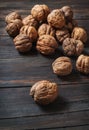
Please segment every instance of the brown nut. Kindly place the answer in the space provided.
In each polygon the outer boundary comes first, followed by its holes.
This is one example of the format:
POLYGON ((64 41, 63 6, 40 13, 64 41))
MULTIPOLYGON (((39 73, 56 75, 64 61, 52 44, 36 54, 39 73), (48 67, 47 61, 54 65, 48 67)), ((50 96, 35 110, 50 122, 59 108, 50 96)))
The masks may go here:
POLYGON ((37 46, 36 47, 39 52, 45 55, 49 55, 55 52, 55 49, 58 48, 58 45, 54 37, 53 37, 49 35, 43 35, 41 36, 40 36, 37 42, 37 46))
POLYGON ((58 87, 56 83, 45 80, 41 80, 43 81, 39 81, 33 85, 30 91, 30 95, 34 98, 34 101, 42 105, 46 105, 51 103, 57 98, 58 94, 58 87))
POLYGON ((38 32, 38 34, 39 36, 44 35, 50 35, 54 37, 55 37, 55 29, 49 25, 47 24, 43 24, 39 27, 38 32))
POLYGON ((77 21, 74 19, 73 18, 70 22, 66 22, 65 26, 71 33, 73 31, 74 27, 77 27, 78 25, 77 21))
POLYGON ((58 30, 60 29, 56 30, 56 37, 59 42, 62 43, 65 39, 70 37, 70 33, 69 33, 68 29, 64 28, 62 29, 58 30))
POLYGON ((12 21, 16 19, 20 19, 21 20, 22 19, 18 12, 11 12, 11 13, 7 15, 5 19, 6 23, 8 23, 8 24, 12 22, 12 21))
POLYGON ((35 42, 37 40, 37 36, 38 36, 36 29, 32 26, 27 25, 23 26, 20 30, 20 33, 23 34, 27 34, 25 35, 29 36, 31 42, 35 42))
POLYGON ((36 5, 32 8, 31 13, 32 16, 38 21, 42 21, 42 22, 47 20, 47 17, 50 12, 50 10, 47 5, 43 4, 44 5, 36 5))
POLYGON ((66 19, 66 21, 71 21, 73 17, 73 11, 71 7, 69 6, 63 6, 61 9, 62 13, 63 12, 66 19))
POLYGON ((62 57, 57 58, 52 64, 53 71, 56 75, 63 76, 69 75, 72 71, 72 66, 71 59, 67 57, 62 56, 62 57))
POLYGON ((64 25, 65 27, 65 19, 63 13, 60 11, 62 10, 56 9, 54 10, 48 15, 47 20, 49 24, 50 25, 56 28, 57 28, 61 29, 64 25))
POLYGON ((6 28, 7 33, 11 36, 14 37, 18 35, 21 27, 23 26, 22 21, 18 19, 13 20, 15 21, 11 20, 13 21, 7 25, 6 28))
POLYGON ((27 35, 23 34, 20 34, 16 36, 13 41, 14 41, 15 47, 19 52, 27 52, 31 49, 32 45, 32 43, 30 41, 29 37, 27 35))
POLYGON ((85 74, 89 74, 89 56, 81 55, 80 55, 77 60, 76 63, 76 67, 78 71, 84 73, 85 74))
POLYGON ((83 45, 82 41, 73 39, 74 38, 66 38, 63 42, 62 47, 65 54, 69 56, 77 56, 81 54, 84 48, 84 43, 83 45))
POLYGON ((34 19, 32 15, 29 15, 22 20, 23 25, 27 25, 35 27, 37 29, 39 24, 38 21, 34 19))
POLYGON ((75 27, 73 30, 72 35, 71 33, 71 37, 75 39, 80 40, 85 43, 87 40, 87 33, 83 28, 79 27, 75 27))

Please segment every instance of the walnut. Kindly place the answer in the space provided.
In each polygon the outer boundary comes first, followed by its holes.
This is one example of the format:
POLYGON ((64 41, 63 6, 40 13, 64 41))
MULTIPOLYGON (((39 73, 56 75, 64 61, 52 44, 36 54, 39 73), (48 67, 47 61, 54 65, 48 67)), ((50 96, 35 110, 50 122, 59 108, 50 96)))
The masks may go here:
POLYGON ((56 37, 59 42, 62 43, 65 39, 70 37, 70 33, 69 33, 68 29, 64 28, 62 29, 60 29, 56 30, 56 37))
POLYGON ((32 43, 30 41, 29 37, 27 35, 23 34, 18 34, 20 35, 17 35, 14 39, 15 48, 20 52, 28 52, 32 47, 32 43))
POLYGON ((71 33, 71 37, 75 39, 80 40, 85 43, 87 40, 87 33, 83 28, 79 27, 75 27, 73 30, 72 35, 71 33))
POLYGON ((37 40, 37 36, 38 36, 36 29, 32 26, 27 25, 23 26, 20 30, 20 33, 23 34, 27 34, 25 35, 29 36, 31 42, 35 42, 37 40))
POLYGON ((67 57, 63 56, 58 58, 52 63, 52 64, 53 71, 56 75, 63 76, 69 75, 72 71, 72 66, 71 59, 67 57))
POLYGON ((50 35, 54 37, 55 37, 55 29, 49 25, 47 24, 43 24, 39 27, 38 32, 38 34, 39 36, 44 35, 50 35))
POLYGON ((47 5, 43 4, 44 5, 36 5, 32 8, 31 13, 34 18, 38 21, 42 21, 42 22, 47 20, 47 17, 50 12, 50 10, 47 5))
POLYGON ((51 103, 57 98, 58 94, 58 87, 56 83, 45 80, 41 80, 43 81, 39 81, 33 85, 30 91, 30 95, 34 98, 34 101, 42 105, 46 105, 51 103))
POLYGON ((21 20, 22 19, 18 12, 11 12, 11 13, 7 15, 5 19, 6 23, 8 23, 8 24, 12 22, 12 21, 16 19, 20 19, 21 20))
POLYGON ((66 22, 65 26, 71 33, 73 31, 74 27, 77 27, 78 25, 77 21, 74 19, 73 18, 70 22, 66 22))
POLYGON ((77 70, 85 74, 89 74, 89 56, 81 55, 80 55, 77 60, 76 62, 76 66, 77 70))
POLYGON ((80 55, 82 52, 84 48, 84 43, 83 45, 82 41, 73 39, 74 38, 66 38, 63 42, 62 46, 65 54, 69 56, 74 56, 72 55, 76 56, 80 55))
POLYGON ((64 25, 65 27, 65 19, 63 13, 60 11, 62 10, 56 9, 54 10, 48 15, 47 20, 49 24, 50 25, 56 28, 57 28, 61 29, 64 25))
POLYGON ((49 55, 55 52, 55 49, 58 48, 58 45, 54 37, 53 37, 49 35, 43 35, 41 36, 40 36, 37 42, 37 46, 36 47, 39 52, 45 55, 49 55))
POLYGON ((66 21, 71 21, 73 17, 73 11, 71 7, 69 6, 63 6, 61 9, 62 13, 63 12, 66 19, 66 21))
POLYGON ((27 25, 35 27, 37 29, 39 24, 38 21, 34 19, 32 15, 29 15, 22 20, 23 25, 27 25))
POLYGON ((14 37, 18 35, 21 27, 23 26, 22 21, 18 19, 14 19, 16 20, 12 20, 12 22, 7 25, 6 28, 7 33, 11 36, 14 37))

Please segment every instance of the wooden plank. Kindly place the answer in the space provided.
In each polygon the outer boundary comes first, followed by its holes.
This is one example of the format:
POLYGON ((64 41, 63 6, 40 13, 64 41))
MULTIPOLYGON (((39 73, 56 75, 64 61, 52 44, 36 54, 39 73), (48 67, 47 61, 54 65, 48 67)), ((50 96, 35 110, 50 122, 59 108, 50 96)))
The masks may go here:
POLYGON ((89 111, 83 111, 79 112, 69 113, 58 114, 52 115, 42 116, 30 117, 20 118, 10 119, 0 120, 0 128, 3 130, 5 130, 6 127, 6 130, 11 130, 9 129, 13 130, 11 129, 16 130, 27 130, 36 129, 40 128, 38 129, 46 128, 50 128, 54 127, 52 128, 59 127, 59 128, 64 127, 74 126, 81 125, 89 125, 89 111))
POLYGON ((8 88, 0 89, 0 119, 9 118, 28 116, 34 116, 49 115, 59 113, 57 114, 73 112, 78 111, 89 110, 89 85, 87 84, 83 84, 81 85, 59 85, 59 97, 54 103, 49 105, 45 107, 42 107, 36 104, 33 100, 29 94, 30 87, 18 88, 8 88))

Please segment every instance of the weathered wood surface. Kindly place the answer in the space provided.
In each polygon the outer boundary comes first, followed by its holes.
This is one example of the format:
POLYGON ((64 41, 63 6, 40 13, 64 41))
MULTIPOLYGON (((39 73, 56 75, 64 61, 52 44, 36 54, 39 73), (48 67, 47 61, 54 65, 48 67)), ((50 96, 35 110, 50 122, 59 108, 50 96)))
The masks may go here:
MULTIPOLYGON (((27 54, 23 55, 17 52, 14 47, 13 41, 8 35, 5 30, 6 24, 4 20, 7 14, 12 11, 18 11, 24 17, 29 14, 30 10, 34 4, 41 4, 45 3, 52 9, 59 8, 65 5, 71 5, 74 10, 74 17, 78 22, 80 26, 84 27, 87 31, 89 37, 89 0, 80 1, 76 0, 67 0, 69 1, 61 0, 54 1, 50 0, 32 0, 24 0, 26 1, 18 0, 1 0, 0 3, 0 130, 28 130, 33 129, 48 130, 89 130, 89 75, 84 75, 77 72, 75 67, 76 57, 72 57, 72 61, 74 66, 72 74, 66 77, 59 77, 53 74, 51 65, 54 60, 55 59, 63 54, 60 46, 57 51, 54 55, 46 57, 40 54, 33 48, 33 50, 27 54), (32 85, 37 81, 41 80, 43 79, 49 79, 50 81, 54 81, 58 83, 59 91, 59 96, 57 100, 52 104, 46 107, 42 107, 34 103, 33 99, 29 96, 29 92, 32 85)), ((88 39, 83 53, 89 55, 89 38, 88 39)))

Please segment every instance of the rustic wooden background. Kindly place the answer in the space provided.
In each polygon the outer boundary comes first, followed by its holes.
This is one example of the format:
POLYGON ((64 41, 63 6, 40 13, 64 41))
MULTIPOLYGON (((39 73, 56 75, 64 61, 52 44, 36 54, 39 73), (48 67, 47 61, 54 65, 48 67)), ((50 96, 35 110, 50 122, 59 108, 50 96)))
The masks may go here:
MULTIPOLYGON (((6 24, 4 20, 7 14, 13 11, 17 11, 24 17, 30 13, 30 9, 32 8, 34 4, 46 4, 52 9, 59 8, 65 5, 69 5, 73 7, 74 11, 74 17, 78 22, 80 26, 84 27, 87 31, 89 36, 89 0, 80 0, 82 1, 74 0, 37 0, 0 0, 0 130, 28 130, 32 129, 49 130, 47 129, 54 130, 58 129, 63 130, 89 130, 89 75, 86 76, 77 72, 75 68, 75 64, 76 58, 72 58, 74 65, 73 73, 69 76, 63 77, 57 77, 52 71, 51 65, 54 60, 58 57, 62 55, 62 52, 60 48, 53 56, 47 57, 40 54, 34 49, 27 54, 23 55, 20 54, 15 50, 12 38, 9 37, 5 30, 6 24), (29 96, 29 92, 30 88, 35 82, 44 79, 48 79, 46 80, 54 81, 58 83, 59 91, 59 98, 52 104, 45 107, 42 107, 34 103, 33 99, 29 96)), ((89 55, 89 38, 86 43, 84 53, 89 55)))

